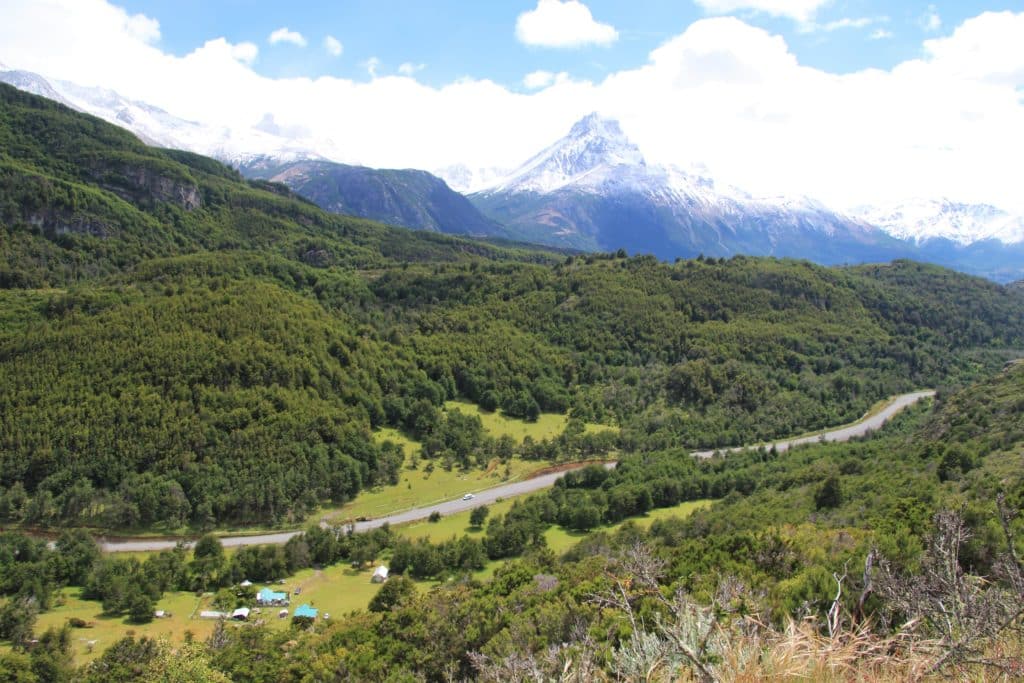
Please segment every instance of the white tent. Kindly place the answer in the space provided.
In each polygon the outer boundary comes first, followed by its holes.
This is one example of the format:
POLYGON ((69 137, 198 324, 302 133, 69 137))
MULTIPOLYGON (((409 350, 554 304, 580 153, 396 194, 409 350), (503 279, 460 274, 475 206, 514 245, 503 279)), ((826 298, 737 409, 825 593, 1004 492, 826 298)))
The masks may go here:
POLYGON ((375 583, 381 583, 385 581, 388 577, 389 569, 385 566, 381 565, 376 568, 372 577, 371 581, 375 583))

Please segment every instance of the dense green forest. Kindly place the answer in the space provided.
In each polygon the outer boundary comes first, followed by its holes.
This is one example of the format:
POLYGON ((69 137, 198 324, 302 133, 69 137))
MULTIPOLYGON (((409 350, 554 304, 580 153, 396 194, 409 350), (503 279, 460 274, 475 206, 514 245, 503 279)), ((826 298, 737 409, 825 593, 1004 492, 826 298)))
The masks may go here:
POLYGON ((1021 564, 1024 416, 1024 297, 1014 288, 911 262, 829 269, 798 261, 738 257, 667 262, 619 253, 570 255, 406 231, 325 213, 273 183, 244 181, 235 171, 196 155, 147 147, 120 129, 0 84, 0 521, 6 525, 62 528, 53 545, 11 531, 0 536, 0 635, 17 650, 0 656, 0 680, 613 680, 759 678, 845 679, 865 665, 881 679, 935 675, 1012 677, 1022 669, 1019 634, 1024 575, 1021 564), (396 482, 404 453, 372 432, 394 426, 423 444, 421 458, 467 469, 499 455, 559 461, 617 449, 617 468, 586 467, 502 513, 475 517, 482 534, 435 543, 405 539, 387 528, 361 535, 315 525, 283 546, 246 548, 228 557, 215 537, 142 559, 105 557, 81 526, 146 529, 296 522, 324 502, 346 502, 368 487, 396 482), (220 627, 208 642, 172 646, 130 636, 81 669, 70 660, 70 627, 33 634, 34 619, 68 586, 78 586, 110 616, 145 622, 165 591, 210 591, 224 609, 249 600, 235 588, 242 577, 263 582, 306 568, 371 561, 384 553, 395 572, 365 611, 302 631, 220 627), (695 461, 688 451, 753 442, 851 421, 891 393, 937 387, 936 401, 907 411, 870 438, 779 453, 765 449, 695 461), (441 409, 456 397, 527 420, 546 412, 569 413, 567 432, 555 439, 516 446, 484 435, 479 420, 441 409), (595 529, 686 500, 718 500, 692 516, 606 532, 595 529), (561 558, 546 548, 544 533, 555 526, 588 536, 561 558), (589 440, 581 431, 585 420, 619 427, 589 440), (485 583, 467 577, 496 560, 506 560, 485 583), (850 668, 819 676, 841 653, 850 668), (439 582, 426 592, 413 579, 439 582))
MULTIPOLYGON (((100 558, 95 545, 81 532, 66 532, 53 549, 15 534, 0 537, 0 556, 9 602, 0 612, 0 630, 15 639, 26 629, 24 615, 51 593, 40 581, 78 582, 111 613, 147 620, 158 593, 176 586, 215 589, 221 606, 246 603, 236 584, 243 577, 271 578, 301 566, 366 559, 389 547, 394 572, 364 612, 303 630, 276 631, 260 625, 217 629, 209 640, 179 649, 180 666, 233 680, 558 680, 657 680, 784 679, 847 680, 851 671, 874 680, 943 677, 1002 680, 1023 663, 1014 631, 1024 594, 1024 567, 1019 559, 1024 537, 1024 473, 1024 365, 1014 363, 988 380, 903 413, 874 437, 843 444, 813 444, 781 455, 763 450, 698 461, 668 452, 627 456, 615 471, 583 470, 546 494, 533 496, 489 524, 484 543, 467 537, 439 544, 401 540, 386 529, 360 535, 315 527, 283 546, 246 549, 228 560, 214 537, 203 538, 189 556, 183 549, 153 555, 145 561, 100 558), (695 494, 727 476, 748 480, 712 506, 683 520, 656 521, 647 531, 628 523, 612 534, 594 532, 560 558, 545 548, 541 529, 551 524, 576 525, 571 511, 593 506, 606 520, 619 517, 615 503, 628 493, 654 507, 673 504, 665 486, 672 481, 695 494), (484 583, 462 578, 482 564, 484 555, 513 558, 484 583), (424 593, 408 579, 454 577, 424 593), (518 549, 505 544, 513 535, 526 540, 518 549)), ((47 631, 27 654, 0 657, 0 670, 27 680, 41 672, 100 681, 147 680, 167 666, 168 645, 129 636, 77 672, 67 657, 69 631, 47 631)))
MULTIPOLYGON (((568 256, 406 231, 327 214, 275 184, 243 181, 235 172, 200 156, 145 147, 125 131, 5 86, 0 87, 0 321, 0 517, 33 526, 84 523, 111 528, 295 521, 324 501, 345 502, 367 486, 394 481, 401 452, 370 437, 375 427, 395 426, 431 444, 427 456, 450 457, 439 407, 455 396, 528 420, 545 411, 620 426, 619 449, 639 453, 731 445, 801 432, 851 420, 886 395, 923 386, 958 385, 995 369, 1024 345, 1024 302, 1012 290, 943 269, 908 262, 832 270, 797 261, 737 257, 664 263, 623 253, 568 256)), ((476 441, 454 459, 467 467, 484 443, 476 441)), ((552 459, 569 455, 541 448, 552 459)))

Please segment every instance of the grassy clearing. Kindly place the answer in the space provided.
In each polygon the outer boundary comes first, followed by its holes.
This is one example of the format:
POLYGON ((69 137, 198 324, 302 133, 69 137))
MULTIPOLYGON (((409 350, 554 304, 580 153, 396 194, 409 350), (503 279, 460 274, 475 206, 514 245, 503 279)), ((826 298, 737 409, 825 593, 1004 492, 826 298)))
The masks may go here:
POLYGON ((73 629, 73 650, 77 664, 87 662, 97 657, 113 643, 131 633, 156 638, 164 637, 176 643, 184 641, 186 630, 191 630, 198 640, 206 637, 213 631, 214 622, 207 620, 191 619, 192 613, 205 608, 211 597, 198 598, 191 592, 175 592, 165 594, 155 607, 170 613, 171 617, 154 620, 147 624, 133 624, 125 617, 114 617, 103 615, 101 602, 81 599, 81 588, 66 588, 61 591, 63 604, 39 615, 35 630, 40 633, 50 627, 62 627, 69 619, 77 617, 93 625, 89 628, 73 629))
POLYGON ((464 472, 455 467, 449 472, 436 465, 431 473, 426 471, 426 463, 421 462, 419 468, 415 470, 403 467, 398 485, 379 487, 363 492, 353 501, 340 508, 327 509, 322 512, 321 517, 338 520, 366 517, 373 518, 407 509, 459 498, 465 493, 478 491, 522 478, 526 475, 543 467, 546 463, 525 461, 512 458, 507 468, 494 461, 487 470, 472 470, 464 472))
MULTIPOLYGON (((618 523, 599 527, 589 532, 576 532, 553 526, 544 533, 548 547, 557 554, 562 554, 591 533, 601 531, 612 533, 627 523, 632 523, 642 528, 646 529, 657 520, 675 517, 686 517, 696 510, 704 508, 712 504, 714 500, 700 500, 681 503, 673 507, 654 510, 643 516, 633 517, 618 523)), ((482 539, 485 531, 481 528, 471 527, 469 523, 470 511, 453 514, 433 524, 425 520, 393 528, 397 533, 411 539, 427 538, 436 544, 456 536, 466 535, 482 539)), ((474 574, 474 578, 485 580, 491 577, 495 571, 505 560, 489 561, 484 569, 474 574)), ((506 513, 513 503, 511 499, 490 506, 490 517, 506 513)))
POLYGON ((711 505, 714 500, 700 500, 684 502, 672 507, 653 510, 642 516, 629 518, 615 524, 601 526, 589 532, 570 531, 559 527, 553 527, 548 530, 545 535, 548 547, 558 554, 566 552, 589 534, 598 531, 613 533, 627 523, 632 523, 641 528, 646 529, 657 520, 688 516, 693 512, 711 505))
MULTIPOLYGON (((483 470, 462 471, 457 468, 447 472, 435 462, 432 473, 427 471, 428 463, 420 460, 417 469, 411 469, 411 464, 421 445, 395 429, 382 429, 375 432, 375 437, 380 441, 389 440, 402 446, 406 459, 397 485, 379 487, 362 492, 355 500, 339 508, 323 508, 313 517, 339 520, 363 517, 371 518, 457 498, 468 492, 475 492, 522 478, 548 464, 544 462, 530 461, 514 458, 506 466, 494 460, 483 470)), ((542 414, 535 423, 507 417, 497 412, 489 413, 469 402, 449 401, 445 403, 445 410, 459 410, 465 414, 479 416, 486 432, 493 437, 509 436, 521 443, 527 436, 536 441, 555 438, 563 432, 568 421, 568 415, 542 414)), ((615 429, 604 425, 588 424, 585 431, 594 432, 615 429)))
MULTIPOLYGON (((130 634, 155 638, 167 638, 173 643, 182 643, 188 630, 200 641, 212 634, 216 621, 198 618, 199 611, 211 608, 212 595, 197 596, 190 592, 167 592, 155 607, 171 615, 145 624, 133 624, 125 617, 103 616, 101 602, 82 599, 80 588, 67 588, 62 591, 63 604, 39 615, 35 630, 38 634, 50 627, 61 627, 70 619, 76 617, 92 624, 91 628, 73 629, 73 650, 76 662, 80 664, 94 659, 116 641, 130 634)), ((355 571, 343 563, 320 570, 306 569, 289 578, 283 588, 293 592, 298 587, 302 592, 293 598, 291 609, 307 602, 333 618, 341 617, 352 611, 365 608, 380 586, 371 582, 372 570, 355 571)), ((277 618, 278 608, 268 608, 253 618, 265 620, 271 628, 280 629, 288 628, 292 620, 277 618)))
MULTIPOLYGON (((482 410, 478 405, 463 401, 446 401, 445 410, 456 409, 467 415, 479 416, 486 432, 494 437, 509 436, 521 444, 527 436, 536 441, 556 438, 564 431, 569 419, 567 414, 542 413, 535 423, 508 417, 497 411, 489 412, 482 410)), ((594 433, 602 431, 615 430, 615 427, 590 423, 586 423, 584 433, 594 433)))
MULTIPOLYGON (((216 622, 197 618, 202 609, 211 609, 212 594, 199 597, 189 592, 166 593, 155 607, 171 614, 168 618, 154 619, 150 624, 132 624, 124 617, 103 616, 100 602, 81 599, 79 588, 67 588, 62 591, 63 603, 40 615, 36 627, 37 634, 52 626, 60 627, 74 616, 92 624, 92 628, 73 630, 73 650, 78 664, 93 660, 114 642, 129 634, 154 638, 166 637, 173 643, 182 643, 188 630, 199 640, 208 638, 216 622)), ((379 589, 379 585, 371 583, 372 569, 354 570, 345 562, 322 569, 305 569, 289 578, 281 589, 293 592, 299 588, 300 594, 293 597, 291 608, 307 602, 332 618, 338 619, 353 611, 364 609, 379 589)), ((426 521, 395 527, 396 533, 411 538, 428 537, 435 543, 464 534, 479 538, 483 536, 483 529, 469 526, 469 512, 462 512, 444 518, 435 524, 426 521)), ((687 515, 712 503, 706 500, 683 503, 675 507, 656 510, 646 515, 594 530, 613 532, 628 521, 646 528, 656 520, 687 515)), ((554 527, 545 532, 548 546, 557 553, 563 553, 587 535, 554 527)), ((290 619, 279 619, 275 608, 270 608, 254 618, 264 619, 270 628, 283 629, 290 627, 290 619)), ((488 580, 505 560, 490 562, 473 577, 479 580, 488 580)), ((513 503, 512 499, 490 505, 491 515, 505 514, 513 503)), ((418 584, 422 590, 428 590, 439 582, 426 581, 418 584)), ((0 651, 7 651, 10 646, 2 645, 0 651)))

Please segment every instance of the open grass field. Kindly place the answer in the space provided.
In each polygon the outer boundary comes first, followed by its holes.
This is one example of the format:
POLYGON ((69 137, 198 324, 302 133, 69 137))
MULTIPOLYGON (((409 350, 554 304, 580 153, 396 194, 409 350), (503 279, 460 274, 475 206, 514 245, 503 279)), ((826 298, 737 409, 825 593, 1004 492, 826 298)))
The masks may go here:
MULTIPOLYGON (((420 444, 394 429, 381 429, 374 433, 379 441, 389 440, 400 445, 405 453, 406 459, 397 485, 377 487, 363 492, 353 501, 339 508, 323 508, 314 515, 314 519, 344 520, 362 517, 372 518, 407 509, 431 504, 460 497, 465 494, 523 478, 533 472, 545 467, 549 463, 511 458, 507 467, 494 459, 487 468, 464 471, 457 468, 447 471, 436 462, 430 473, 426 462, 420 460, 417 469, 411 469, 412 457, 420 450, 420 444)), ((563 432, 569 417, 563 414, 542 414, 535 423, 507 417, 497 412, 489 413, 468 402, 448 401, 445 405, 446 410, 458 410, 466 414, 479 416, 487 433, 496 438, 507 435, 520 443, 528 436, 535 440, 555 438, 563 432)), ((588 424, 585 429, 590 432, 615 429, 604 425, 588 424)))
MULTIPOLYGON (((714 500, 700 500, 681 503, 673 507, 654 510, 645 515, 631 518, 615 524, 601 526, 589 532, 579 532, 569 531, 556 526, 549 528, 545 533, 545 538, 550 549, 557 554, 564 553, 581 540, 591 533, 601 531, 612 533, 625 524, 632 523, 646 529, 656 520, 687 516, 696 510, 709 506, 714 500)), ((437 522, 422 521, 394 528, 397 533, 410 539, 427 538, 436 543, 464 535, 479 538, 484 536, 484 529, 470 526, 469 521, 470 512, 462 512, 443 518, 437 522)), ((489 561, 484 569, 474 574, 474 578, 486 581, 505 560, 489 561)), ((489 506, 490 512, 489 517, 506 513, 513 503, 511 499, 489 506)))
MULTIPOLYGON (((154 638, 166 638, 175 643, 182 643, 188 630, 198 639, 206 639, 214 629, 215 621, 197 618, 200 610, 211 609, 212 594, 199 597, 189 592, 166 593, 155 607, 170 613, 169 617, 154 620, 148 624, 133 624, 125 617, 103 616, 100 602, 80 599, 80 588, 67 588, 62 591, 63 603, 40 615, 36 625, 37 634, 51 626, 61 626, 74 616, 92 624, 91 628, 73 629, 75 660, 80 664, 96 658, 115 641, 129 634, 154 638)), ((300 594, 293 597, 291 608, 307 602, 321 611, 319 615, 337 619, 355 610, 364 609, 380 586, 371 582, 372 569, 354 570, 345 562, 322 569, 305 569, 289 578, 282 588, 292 592, 300 588, 300 594)), ((428 537, 435 543, 464 534, 480 538, 484 530, 469 526, 469 511, 452 515, 434 523, 423 521, 394 528, 397 533, 410 538, 428 537)), ((629 521, 645 528, 658 519, 686 515, 714 501, 694 501, 659 510, 616 524, 594 529, 612 532, 629 521)), ((547 545, 556 553, 564 553, 586 535, 553 527, 546 532, 547 545)), ((275 608, 270 608, 254 618, 263 618, 271 628, 289 628, 291 619, 279 619, 275 608)), ((489 562, 483 570, 474 574, 475 578, 486 581, 505 560, 489 562)), ((512 499, 490 505, 491 515, 503 514, 513 505, 512 499)), ((419 582, 421 589, 430 591, 438 582, 419 582)), ((0 645, 0 651, 7 650, 9 645, 0 645)), ((138 554, 141 561, 145 554, 138 554)))
MULTIPOLYGON (((564 431, 569 419, 567 414, 542 413, 536 422, 530 422, 505 416, 500 411, 488 412, 481 409, 478 405, 463 401, 448 401, 444 404, 447 411, 455 409, 465 414, 479 416, 486 432, 494 437, 509 436, 521 444, 528 435, 535 441, 556 438, 564 431)), ((587 423, 584 432, 589 433, 617 429, 611 426, 587 423)))
MULTIPOLYGON (((94 659, 113 643, 129 634, 154 638, 166 638, 175 643, 182 643, 188 630, 198 639, 205 639, 213 632, 216 621, 198 618, 200 610, 211 609, 212 594, 199 597, 190 592, 167 592, 155 607, 171 615, 145 624, 133 624, 125 617, 103 616, 101 603, 80 598, 80 588, 67 588, 62 591, 63 604, 39 615, 36 627, 37 634, 52 626, 59 627, 72 618, 80 618, 93 626, 73 630, 73 646, 76 662, 80 664, 94 659)), ((340 617, 356 609, 364 609, 379 588, 378 584, 371 583, 372 570, 355 571, 343 563, 320 570, 306 569, 289 578, 283 588, 292 591, 300 587, 301 594, 292 598, 291 610, 307 601, 320 610, 321 617, 327 614, 340 617)), ((263 618, 271 628, 289 628, 291 619, 277 618, 278 608, 267 608, 259 615, 252 615, 253 619, 263 618)))
POLYGON ((103 615, 101 603, 80 598, 81 589, 74 587, 61 590, 63 604, 39 615, 35 629, 37 634, 52 626, 57 627, 63 626, 69 619, 78 617, 93 626, 89 628, 73 629, 73 648, 76 663, 91 661, 112 644, 130 633, 155 638, 166 638, 178 644, 184 640, 186 631, 190 629, 197 639, 204 639, 213 631, 214 621, 191 619, 193 613, 205 608, 211 597, 198 598, 191 592, 177 592, 165 594, 155 607, 170 613, 171 617, 154 620, 148 624, 133 624, 125 617, 112 617, 103 615))

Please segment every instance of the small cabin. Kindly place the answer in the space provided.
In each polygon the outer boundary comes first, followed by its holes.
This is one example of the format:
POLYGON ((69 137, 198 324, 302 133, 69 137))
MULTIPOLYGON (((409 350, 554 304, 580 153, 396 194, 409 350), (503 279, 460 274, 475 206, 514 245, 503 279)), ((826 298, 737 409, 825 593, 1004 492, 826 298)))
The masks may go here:
POLYGON ((232 612, 231 617, 232 620, 246 621, 248 618, 250 613, 250 609, 246 607, 239 607, 232 612))
POLYGON ((258 606, 287 606, 289 602, 288 594, 283 592, 277 592, 265 587, 257 593, 256 601, 258 606))
POLYGON ((380 565, 374 571, 371 581, 374 583, 382 583, 387 580, 389 571, 386 566, 380 565))

